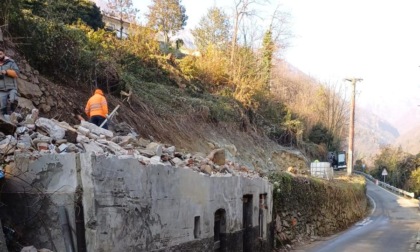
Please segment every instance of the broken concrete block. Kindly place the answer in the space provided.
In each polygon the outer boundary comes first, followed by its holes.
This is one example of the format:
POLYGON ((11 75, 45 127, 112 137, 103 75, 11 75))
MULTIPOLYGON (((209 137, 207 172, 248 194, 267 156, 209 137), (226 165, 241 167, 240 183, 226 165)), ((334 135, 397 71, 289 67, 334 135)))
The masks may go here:
POLYGON ((156 156, 161 156, 162 154, 162 145, 158 143, 154 142, 149 143, 146 147, 147 150, 150 150, 154 152, 156 156))
POLYGON ((11 114, 9 118, 11 123, 15 125, 17 125, 19 121, 23 120, 22 119, 22 115, 18 113, 14 112, 12 113, 11 114))
POLYGON ((134 144, 136 145, 138 144, 137 139, 133 136, 117 136, 110 140, 118 144, 123 147, 130 144, 134 144))
POLYGON ((174 155, 175 151, 175 146, 171 146, 166 148, 164 146, 162 150, 165 154, 166 153, 170 155, 174 155))
POLYGON ((145 148, 151 141, 143 138, 139 138, 138 140, 138 144, 143 147, 145 148))
MULTIPOLYGON (((34 108, 32 109, 31 110, 31 114, 30 114, 26 116, 24 124, 35 124, 35 122, 39 117, 39 110, 35 108, 34 108)), ((20 105, 20 100, 19 103, 20 105)), ((31 103, 32 105, 32 102, 31 103)))
POLYGON ((50 137, 57 140, 59 139, 63 139, 65 135, 65 129, 64 129, 51 120, 46 118, 39 118, 35 123, 36 126, 47 132, 50 137))
POLYGON ((155 155, 154 151, 145 149, 143 149, 139 150, 139 152, 140 154, 145 156, 149 158, 153 157, 155 155))
POLYGON ((50 143, 52 140, 52 138, 45 136, 39 134, 37 138, 33 139, 32 143, 36 146, 37 144, 41 142, 44 143, 50 143))
POLYGON ((152 156, 154 157, 150 158, 150 163, 154 165, 158 164, 162 164, 161 161, 161 157, 159 156, 152 156))
POLYGON ((91 139, 96 139, 94 140, 99 139, 105 139, 103 138, 102 138, 98 135, 97 135, 94 133, 91 132, 87 134, 87 138, 88 137, 91 139))
POLYGON ((100 134, 104 135, 109 138, 112 138, 113 136, 113 132, 110 131, 103 128, 101 128, 96 125, 92 123, 90 123, 86 121, 81 121, 81 126, 82 126, 88 129, 93 133, 99 136, 100 134))
POLYGON ((112 152, 113 152, 117 155, 127 155, 128 153, 129 152, 117 144, 111 141, 106 141, 108 146, 112 152))
POLYGON ((21 135, 17 141, 18 141, 17 147, 23 150, 27 150, 32 147, 32 141, 29 135, 27 134, 23 134, 25 135, 21 135))
POLYGON ((30 131, 34 131, 36 127, 35 124, 26 124, 26 126, 30 131))
POLYGON ((64 144, 61 144, 58 148, 60 153, 64 152, 67 148, 68 146, 69 145, 62 143, 64 144))
POLYGON ((105 152, 102 147, 100 147, 97 143, 93 142, 83 142, 82 144, 87 153, 92 152, 98 154, 104 154, 105 152))
POLYGON ((70 152, 80 152, 78 151, 82 148, 78 148, 75 144, 71 143, 68 143, 65 152, 69 153, 70 152))
POLYGON ((22 134, 26 132, 27 130, 28 132, 28 128, 24 126, 20 127, 19 126, 16 130, 17 135, 18 134, 22 134))
POLYGON ((86 136, 90 133, 90 130, 82 126, 79 126, 77 129, 78 132, 86 136))
POLYGON ((62 140, 57 140, 56 143, 58 145, 69 142, 66 140, 68 139, 60 139, 62 140))
POLYGON ((178 166, 182 163, 184 162, 179 158, 175 157, 176 158, 171 159, 171 162, 176 166, 178 166))
POLYGON ((141 163, 146 164, 150 164, 150 158, 143 156, 139 155, 135 155, 135 158, 138 159, 141 163))
POLYGON ((17 141, 13 136, 9 135, 7 137, 1 141, 0 142, 0 153, 5 155, 10 154, 14 152, 17 141))
POLYGON ((90 142, 90 139, 87 137, 83 135, 79 134, 78 134, 76 139, 77 143, 86 143, 90 142))

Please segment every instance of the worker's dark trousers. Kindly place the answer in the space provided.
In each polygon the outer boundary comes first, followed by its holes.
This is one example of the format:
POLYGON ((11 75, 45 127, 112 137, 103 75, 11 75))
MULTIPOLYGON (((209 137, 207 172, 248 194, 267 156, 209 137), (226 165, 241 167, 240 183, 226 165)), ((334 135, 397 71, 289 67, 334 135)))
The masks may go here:
MULTIPOLYGON (((99 126, 104 122, 106 118, 98 115, 97 115, 90 117, 90 122, 98 126, 99 126)), ((102 128, 107 129, 108 129, 108 125, 109 124, 105 123, 102 128)))

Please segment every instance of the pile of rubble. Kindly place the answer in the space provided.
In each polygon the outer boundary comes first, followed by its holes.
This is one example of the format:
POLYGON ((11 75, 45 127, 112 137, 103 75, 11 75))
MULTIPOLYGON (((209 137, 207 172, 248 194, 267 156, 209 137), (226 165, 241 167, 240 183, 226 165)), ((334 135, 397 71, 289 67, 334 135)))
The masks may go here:
POLYGON ((114 155, 121 159, 128 158, 135 158, 144 165, 155 165, 160 164, 189 169, 212 176, 242 176, 251 178, 260 177, 258 173, 243 166, 226 159, 225 149, 215 149, 208 156, 202 153, 188 154, 177 152, 175 147, 147 140, 138 136, 129 125, 122 123, 113 125, 113 131, 104 129, 86 121, 80 121, 80 125, 72 126, 63 121, 38 117, 39 112, 36 108, 24 118, 19 114, 14 113, 8 119, 0 118, 0 152, 3 156, 6 163, 12 161, 16 153, 30 153, 34 155, 49 153, 55 154, 92 152, 96 155, 114 155))

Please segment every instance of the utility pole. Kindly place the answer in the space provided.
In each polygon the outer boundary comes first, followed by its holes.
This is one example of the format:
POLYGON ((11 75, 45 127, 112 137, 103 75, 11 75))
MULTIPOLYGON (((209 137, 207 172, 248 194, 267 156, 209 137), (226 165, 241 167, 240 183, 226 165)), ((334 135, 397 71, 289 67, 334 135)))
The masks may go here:
POLYGON ((352 86, 351 108, 350 118, 349 131, 348 149, 347 168, 347 174, 349 177, 352 173, 353 167, 353 155, 354 145, 353 147, 354 139, 354 134, 355 114, 355 103, 356 87, 356 83, 361 81, 364 79, 358 78, 347 78, 344 80, 351 82, 352 86))

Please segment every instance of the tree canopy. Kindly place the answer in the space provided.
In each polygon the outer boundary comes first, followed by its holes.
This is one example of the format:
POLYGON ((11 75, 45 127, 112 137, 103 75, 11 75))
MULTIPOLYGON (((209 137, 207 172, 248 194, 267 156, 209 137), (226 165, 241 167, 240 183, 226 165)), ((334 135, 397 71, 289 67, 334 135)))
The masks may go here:
POLYGON ((201 50, 211 45, 215 46, 218 49, 225 49, 227 45, 230 40, 230 25, 229 18, 225 12, 221 8, 215 7, 211 7, 208 11, 206 15, 201 18, 197 27, 191 32, 194 36, 197 47, 201 50))
POLYGON ((182 29, 187 23, 188 18, 185 7, 181 4, 181 0, 152 0, 153 4, 149 6, 149 13, 147 14, 148 20, 148 26, 149 26, 163 33, 165 41, 165 43, 169 43, 169 36, 174 34, 182 29))

